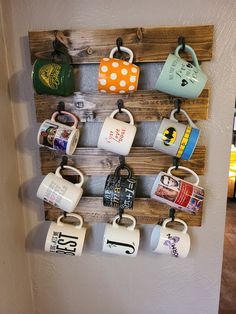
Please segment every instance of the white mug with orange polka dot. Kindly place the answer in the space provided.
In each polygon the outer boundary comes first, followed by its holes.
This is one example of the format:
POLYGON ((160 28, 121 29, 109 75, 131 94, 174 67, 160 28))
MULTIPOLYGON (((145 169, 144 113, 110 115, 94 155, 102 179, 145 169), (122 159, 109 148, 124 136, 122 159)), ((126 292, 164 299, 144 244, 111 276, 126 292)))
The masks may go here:
POLYGON ((137 90, 139 75, 140 70, 139 67, 133 64, 133 52, 128 48, 120 46, 120 50, 125 52, 129 54, 130 58, 128 62, 117 58, 113 58, 114 53, 118 51, 118 47, 114 47, 111 51, 109 58, 103 58, 100 63, 99 69, 98 80, 98 91, 105 93, 109 93, 120 94, 133 92, 137 90))
POLYGON ((98 141, 98 147, 115 153, 121 155, 125 156, 129 154, 137 129, 134 125, 134 120, 132 114, 126 109, 121 108, 121 111, 126 113, 129 117, 131 123, 127 123, 116 119, 113 117, 120 111, 118 109, 112 112, 110 116, 106 118, 103 124, 98 141))

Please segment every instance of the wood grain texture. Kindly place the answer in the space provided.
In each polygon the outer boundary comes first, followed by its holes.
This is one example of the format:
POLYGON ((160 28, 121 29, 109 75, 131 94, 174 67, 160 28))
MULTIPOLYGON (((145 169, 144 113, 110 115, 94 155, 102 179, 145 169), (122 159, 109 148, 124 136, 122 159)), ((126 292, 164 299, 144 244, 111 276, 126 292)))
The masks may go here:
MULTIPOLYGON (((72 166, 77 167, 86 175, 104 176, 109 174, 115 170, 119 163, 118 155, 98 148, 87 148, 83 147, 81 148, 77 148, 73 156, 69 157, 68 164, 72 166)), ((125 159, 127 164, 133 171, 134 175, 144 176, 147 175, 156 175, 158 172, 167 170, 173 163, 173 157, 167 155, 157 151, 150 147, 133 147, 129 155, 125 159)), ((62 156, 60 153, 49 150, 45 148, 40 148, 41 164, 41 170, 44 175, 50 172, 54 172, 56 168, 60 165, 62 156)), ((199 176, 204 174, 206 150, 204 146, 197 146, 194 153, 189 161, 180 160, 180 165, 188 167, 195 171, 199 176)), ((176 175, 183 176, 187 174, 181 170, 176 171, 176 175)), ((71 175, 75 174, 71 171, 71 175)), ((69 170, 67 174, 70 174, 69 170)))
MULTIPOLYGON (((178 37, 182 36, 185 37, 186 43, 193 47, 200 61, 210 60, 212 57, 213 31, 213 25, 208 25, 188 26, 187 25, 175 27, 137 28, 115 29, 91 29, 69 30, 61 30, 66 40, 69 49, 69 53, 72 57, 74 64, 91 63, 98 63, 102 57, 109 56, 111 50, 116 44, 116 39, 121 36, 123 40, 123 45, 129 48, 134 52, 135 62, 157 62, 164 61, 167 57, 169 53, 173 52, 178 44, 178 37)), ((29 32, 29 40, 32 64, 37 57, 50 57, 52 49, 52 42, 55 38, 55 34, 58 30, 52 30, 48 31, 35 31, 29 32)), ((190 56, 186 56, 188 60, 191 60, 190 56)))
MULTIPOLYGON (((59 101, 64 101, 66 110, 74 114, 79 118, 81 122, 100 122, 110 115, 113 110, 117 109, 116 103, 118 99, 123 99, 125 108, 131 111, 131 112, 134 117, 135 122, 148 121, 156 121, 169 116, 172 109, 175 108, 174 103, 176 98, 166 94, 156 91, 141 90, 134 93, 122 95, 110 95, 97 92, 81 93, 79 92, 70 97, 60 97, 45 95, 39 95, 35 94, 35 101, 37 121, 42 123, 45 119, 49 119, 54 111, 56 111, 57 107, 59 101)), ((186 111, 192 120, 204 120, 208 118, 209 96, 209 89, 204 89, 200 96, 196 100, 182 99, 181 108, 186 111)), ((116 117, 122 121, 127 121, 127 115, 122 114, 116 117)), ((179 121, 186 121, 186 117, 181 114, 177 117, 179 121)))
MULTIPOLYGON (((161 219, 169 218, 169 207, 163 204, 159 203, 154 200, 147 198, 135 198, 134 208, 131 210, 125 210, 125 213, 132 215, 136 218, 138 224, 155 224, 161 221, 161 219)), ((111 222, 112 218, 117 214, 117 209, 109 207, 104 207, 102 203, 102 197, 82 197, 79 204, 74 212, 83 216, 85 223, 98 223, 111 222)), ((190 226, 201 226, 202 212, 200 211, 195 215, 189 214, 185 212, 176 210, 176 218, 182 219, 190 226)), ((54 207, 48 203, 44 203, 45 213, 45 220, 55 221, 59 215, 63 213, 60 209, 54 207)))

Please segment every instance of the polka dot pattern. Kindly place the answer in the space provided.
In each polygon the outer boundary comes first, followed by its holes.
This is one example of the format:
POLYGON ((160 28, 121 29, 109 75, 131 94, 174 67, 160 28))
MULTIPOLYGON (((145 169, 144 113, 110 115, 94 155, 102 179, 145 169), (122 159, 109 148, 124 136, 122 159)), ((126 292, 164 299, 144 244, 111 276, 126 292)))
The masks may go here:
POLYGON ((138 89, 137 88, 139 76, 139 71, 140 73, 139 67, 126 61, 114 58, 103 58, 100 63, 99 69, 98 84, 98 89, 100 92, 114 94, 121 94, 133 92, 138 89))

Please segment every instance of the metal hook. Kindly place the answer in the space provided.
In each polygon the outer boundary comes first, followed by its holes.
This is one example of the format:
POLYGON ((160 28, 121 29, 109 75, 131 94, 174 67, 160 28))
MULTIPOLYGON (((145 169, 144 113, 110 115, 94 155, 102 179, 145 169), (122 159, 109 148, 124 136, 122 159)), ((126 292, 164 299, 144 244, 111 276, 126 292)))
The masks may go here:
POLYGON ((116 39, 116 43, 117 47, 119 53, 123 53, 122 52, 120 48, 123 44, 123 41, 121 37, 119 37, 116 39))
POLYGON ((174 103, 177 110, 176 113, 180 113, 180 112, 182 101, 182 100, 178 98, 174 100, 174 103))
POLYGON ((124 103, 122 99, 118 99, 117 102, 117 106, 119 110, 119 113, 122 113, 122 110, 120 109, 124 108, 124 103))
POLYGON ((169 216, 172 220, 172 223, 175 219, 175 208, 170 208, 169 211, 169 216))
POLYGON ((64 211, 63 214, 66 219, 67 216, 67 212, 64 211))
POLYGON ((122 205, 120 206, 119 207, 119 224, 122 219, 122 216, 124 212, 124 209, 122 205))
POLYGON ((125 157, 123 156, 119 156, 119 160, 121 169, 124 169, 125 163, 125 157))
POLYGON ((173 165, 175 166, 175 170, 178 170, 180 158, 176 157, 173 157, 173 165))
POLYGON ((58 103, 57 110, 59 113, 59 115, 62 115, 62 112, 60 111, 65 111, 65 103, 62 101, 61 101, 58 103))
POLYGON ((182 45, 181 51, 185 51, 185 37, 181 36, 179 37, 178 38, 178 44, 181 45, 182 45))
POLYGON ((67 165, 68 161, 68 157, 67 156, 63 156, 62 159, 61 163, 60 164, 61 169, 63 170, 65 165, 67 165))

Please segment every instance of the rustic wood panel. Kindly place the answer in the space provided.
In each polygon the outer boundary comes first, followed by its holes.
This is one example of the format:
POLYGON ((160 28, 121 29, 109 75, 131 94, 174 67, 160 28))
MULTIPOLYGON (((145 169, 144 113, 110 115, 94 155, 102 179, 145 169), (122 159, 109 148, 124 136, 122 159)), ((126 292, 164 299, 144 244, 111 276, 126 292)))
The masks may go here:
MULTIPOLYGON (((119 163, 119 160, 117 155, 98 148, 77 148, 73 156, 69 157, 68 164, 77 167, 86 175, 90 175, 103 176, 108 174, 115 170, 119 163)), ((149 147, 133 147, 129 155, 125 158, 126 162, 133 171, 135 175, 143 176, 146 175, 156 175, 158 172, 167 170, 173 163, 173 159, 172 157, 157 151, 149 147)), ((46 175, 47 173, 52 172, 60 165, 62 156, 61 154, 41 147, 41 166, 42 174, 46 175)), ((199 176, 204 174, 206 150, 204 146, 197 146, 193 155, 189 161, 180 160, 180 165, 188 167, 195 171, 199 176)), ((187 174, 181 170, 179 170, 175 173, 181 177, 187 174)))
MULTIPOLYGON (((134 93, 123 95, 110 95, 97 92, 81 93, 75 93, 75 95, 70 97, 59 97, 43 95, 35 95, 35 100, 37 121, 41 122, 51 117, 52 113, 56 110, 59 101, 64 101, 66 110, 74 114, 79 118, 81 122, 99 122, 104 120, 115 109, 117 109, 116 103, 118 99, 123 99, 125 108, 131 111, 136 122, 147 121, 156 121, 169 116, 170 112, 174 108, 174 103, 175 97, 156 91, 141 90, 134 93)), ((200 96, 196 100, 183 99, 181 106, 181 108, 187 111, 192 120, 204 120, 208 118, 209 96, 209 89, 204 89, 200 96)), ((127 115, 121 114, 118 118, 122 120, 127 119, 127 115)), ((177 118, 181 121, 186 120, 186 119, 182 114, 177 118)))
MULTIPOLYGON (((169 218, 169 207, 163 204, 161 204, 149 198, 136 198, 135 201, 133 210, 125 210, 125 213, 132 215, 136 218, 138 224, 155 224, 161 221, 161 219, 169 218)), ((109 207, 104 207, 102 203, 102 197, 82 197, 79 204, 76 209, 75 212, 82 215, 84 219, 85 223, 97 223, 110 222, 117 213, 117 209, 109 207)), ((200 211, 195 215, 189 214, 182 211, 176 210, 176 218, 182 219, 190 226, 201 226, 202 212, 200 211)), ((54 207, 48 203, 44 203, 45 213, 45 220, 55 221, 62 212, 60 209, 54 207)))
MULTIPOLYGON (((68 46, 69 53, 72 57, 74 64, 91 63, 98 63, 102 57, 109 56, 111 50, 116 44, 116 39, 121 36, 123 40, 123 45, 128 47, 133 50, 135 58, 134 62, 157 62, 164 61, 167 57, 169 53, 173 52, 176 47, 179 36, 184 36, 187 44, 191 45, 194 49, 200 61, 210 60, 212 57, 213 31, 213 25, 208 25, 188 26, 187 25, 175 27, 139 28, 113 29, 91 29, 69 30, 61 30, 68 46)), ((32 64, 37 57, 49 57, 52 50, 52 42, 55 38, 56 30, 49 31, 35 31, 29 32, 29 39, 32 64)))

